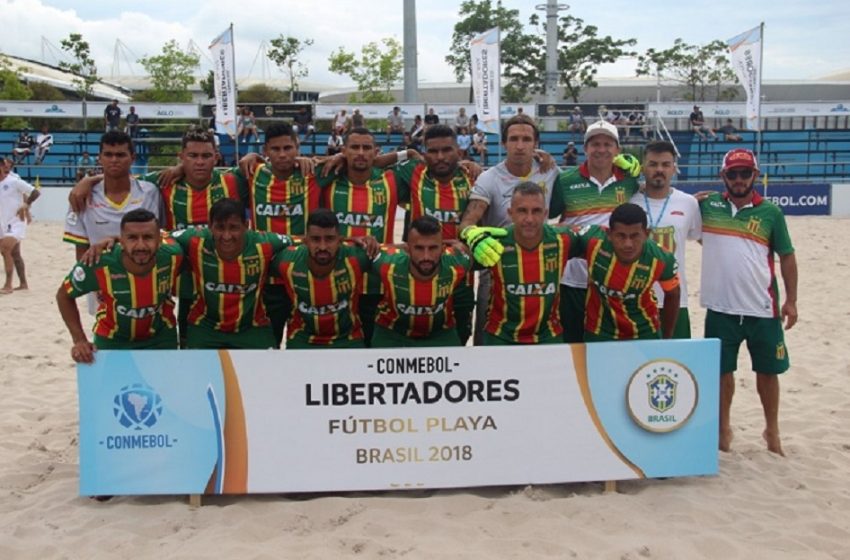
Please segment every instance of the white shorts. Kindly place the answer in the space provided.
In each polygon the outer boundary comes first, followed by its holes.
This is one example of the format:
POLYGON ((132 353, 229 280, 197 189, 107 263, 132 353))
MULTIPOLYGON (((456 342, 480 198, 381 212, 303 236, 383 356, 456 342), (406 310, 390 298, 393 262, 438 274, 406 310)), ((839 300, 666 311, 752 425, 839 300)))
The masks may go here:
POLYGON ((16 218, 8 224, 4 224, 0 238, 12 237, 20 241, 25 238, 27 223, 24 221, 16 218))

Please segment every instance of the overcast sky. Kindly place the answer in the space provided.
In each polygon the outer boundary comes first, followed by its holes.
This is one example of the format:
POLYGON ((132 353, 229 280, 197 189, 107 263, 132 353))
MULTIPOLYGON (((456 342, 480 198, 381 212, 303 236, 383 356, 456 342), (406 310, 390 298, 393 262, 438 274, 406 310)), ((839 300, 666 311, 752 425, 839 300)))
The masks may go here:
MULTIPOLYGON (((390 35, 402 40, 402 0, 254 0, 239 2, 232 0, 179 1, 171 0, 5 0, 2 4, 5 25, 0 40, 0 51, 57 65, 59 54, 43 48, 42 36, 56 47, 70 32, 80 32, 90 44, 102 78, 112 74, 116 38, 129 48, 121 52, 119 74, 145 74, 134 59, 159 53, 164 42, 174 38, 184 47, 192 40, 205 51, 213 38, 234 23, 238 75, 263 76, 263 67, 257 56, 261 42, 285 34, 316 41, 303 58, 310 68, 309 81, 329 85, 347 85, 348 79, 328 72, 328 55, 340 46, 359 52, 361 45, 390 35)), ((850 68, 850 12, 845 1, 824 0, 820 2, 763 0, 748 2, 728 0, 693 2, 609 0, 605 2, 575 1, 569 12, 598 27, 601 34, 621 38, 636 37, 638 53, 650 48, 668 48, 678 36, 693 45, 732 37, 765 21, 764 79, 812 79, 850 68)), ((454 82, 453 73, 445 62, 461 0, 420 0, 417 5, 419 82, 454 82)), ((600 76, 613 77, 634 76, 634 60, 601 67, 600 76)), ((535 6, 546 1, 504 0, 506 7, 520 9, 520 20, 526 23, 535 6)), ((275 66, 268 65, 272 78, 285 77, 275 66)), ((212 66, 202 58, 204 72, 212 66)))

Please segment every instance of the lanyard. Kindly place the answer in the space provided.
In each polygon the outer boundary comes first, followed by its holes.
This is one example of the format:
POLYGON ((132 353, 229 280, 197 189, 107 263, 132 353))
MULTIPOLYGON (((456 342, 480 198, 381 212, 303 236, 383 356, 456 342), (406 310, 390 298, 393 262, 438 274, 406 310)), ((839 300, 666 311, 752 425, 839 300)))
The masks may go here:
POLYGON ((644 191, 644 197, 647 213, 649 224, 649 229, 655 229, 660 223, 666 210, 672 194, 672 189, 668 194, 663 204, 657 220, 653 221, 649 200, 649 198, 644 191))

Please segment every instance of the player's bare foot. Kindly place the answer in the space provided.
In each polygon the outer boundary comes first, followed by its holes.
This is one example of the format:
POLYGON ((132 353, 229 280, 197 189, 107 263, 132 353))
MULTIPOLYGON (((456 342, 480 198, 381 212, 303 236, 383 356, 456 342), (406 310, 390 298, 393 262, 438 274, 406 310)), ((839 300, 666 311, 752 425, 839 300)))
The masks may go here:
POLYGON ((14 287, 14 291, 23 291, 28 290, 28 285, 21 285, 15 288, 14 287))
POLYGON ((721 430, 719 436, 719 449, 724 452, 728 452, 731 451, 731 443, 734 437, 733 433, 731 429, 721 430))
POLYGON ((769 451, 777 454, 783 457, 785 457, 784 453, 781 446, 781 442, 778 433, 773 434, 765 430, 762 435, 767 444, 767 447, 769 451))
POLYGON ((3 288, 0 288, 0 294, 4 295, 7 294, 11 294, 13 293, 13 289, 11 286, 7 287, 4 286, 3 288))

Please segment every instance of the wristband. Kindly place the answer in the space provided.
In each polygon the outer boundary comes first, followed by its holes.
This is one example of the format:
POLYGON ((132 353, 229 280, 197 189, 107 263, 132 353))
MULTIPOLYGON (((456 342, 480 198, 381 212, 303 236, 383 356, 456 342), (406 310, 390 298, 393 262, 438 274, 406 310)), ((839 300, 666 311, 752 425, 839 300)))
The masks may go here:
POLYGON ((408 160, 408 155, 406 150, 402 151, 397 151, 396 153, 397 159, 397 163, 403 163, 408 160))

